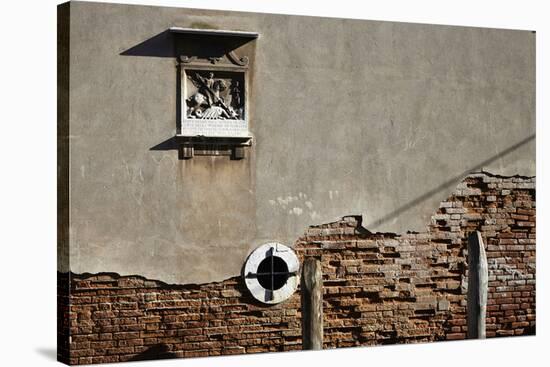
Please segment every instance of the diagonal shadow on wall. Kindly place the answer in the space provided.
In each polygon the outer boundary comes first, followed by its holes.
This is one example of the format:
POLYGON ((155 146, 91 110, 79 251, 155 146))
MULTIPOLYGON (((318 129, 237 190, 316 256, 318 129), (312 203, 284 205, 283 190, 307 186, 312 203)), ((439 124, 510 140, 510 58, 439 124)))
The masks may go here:
MULTIPOLYGON (((480 170, 485 166, 511 153, 521 147, 536 139, 536 134, 533 134, 495 155, 485 160, 453 177, 436 187, 382 217, 375 219, 366 225, 367 228, 383 224, 393 219, 400 214, 425 201, 432 196, 437 194, 455 184, 469 174, 480 170)), ((177 55, 174 39, 174 35, 168 29, 120 53, 123 56, 174 57, 177 55)), ((179 150, 179 146, 175 137, 172 137, 150 148, 151 151, 156 151, 179 150)), ((176 114, 176 121, 178 132, 180 127, 181 99, 180 91, 181 85, 181 76, 179 68, 178 70, 176 92, 178 96, 177 102, 178 106, 176 114)))
POLYGON ((160 57, 175 57, 176 53, 175 50, 174 35, 168 31, 170 30, 166 30, 130 48, 120 53, 123 56, 137 56, 160 57))
POLYGON ((179 145, 176 137, 172 137, 150 148, 149 150, 154 151, 162 151, 175 150, 179 150, 179 145))
MULTIPOLYGON (((174 34, 167 30, 162 32, 126 50, 120 53, 121 56, 134 56, 157 57, 176 58, 176 49, 174 39, 174 34)), ((177 105, 175 118, 177 131, 180 131, 181 117, 181 70, 177 67, 176 76, 176 93, 177 97, 176 102, 177 105)), ((178 145, 175 137, 171 137, 166 140, 150 148, 151 151, 163 151, 174 150, 179 151, 179 145, 178 145)))
POLYGON ((511 153, 521 147, 536 139, 536 134, 533 134, 513 145, 493 156, 483 161, 453 177, 443 183, 411 201, 401 206, 395 210, 380 218, 374 220, 367 224, 365 228, 370 228, 374 226, 378 226, 392 219, 422 202, 423 202, 442 191, 455 184, 469 174, 480 170, 485 166, 511 153))
MULTIPOLYGON (((182 150, 180 149, 181 145, 176 136, 173 136, 154 146, 149 149, 151 151, 167 151, 174 150, 178 152, 178 159, 184 159, 182 150)), ((176 119, 178 122, 180 121, 179 117, 179 113, 177 113, 176 119)), ((180 127, 178 123, 178 131, 180 127)))
MULTIPOLYGON (((532 141, 536 139, 536 134, 533 134, 493 156, 464 171, 418 197, 403 205, 393 211, 382 217, 374 220, 367 224, 364 228, 371 228, 374 226, 378 226, 391 220, 402 213, 425 201, 431 197, 454 185, 469 174, 480 170, 491 163, 509 154, 532 141)), ((150 148, 150 150, 156 151, 177 150, 179 149, 176 138, 172 137, 150 148)))

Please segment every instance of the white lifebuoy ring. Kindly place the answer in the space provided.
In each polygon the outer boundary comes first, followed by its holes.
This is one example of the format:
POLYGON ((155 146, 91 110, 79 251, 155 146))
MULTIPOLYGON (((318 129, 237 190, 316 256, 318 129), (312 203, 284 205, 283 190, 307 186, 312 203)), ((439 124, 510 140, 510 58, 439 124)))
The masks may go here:
POLYGON ((299 274, 300 264, 296 255, 292 249, 279 243, 272 242, 263 245, 257 248, 251 253, 246 261, 243 274, 246 285, 254 298, 261 302, 269 304, 274 304, 279 303, 289 298, 295 291, 299 283, 299 274))

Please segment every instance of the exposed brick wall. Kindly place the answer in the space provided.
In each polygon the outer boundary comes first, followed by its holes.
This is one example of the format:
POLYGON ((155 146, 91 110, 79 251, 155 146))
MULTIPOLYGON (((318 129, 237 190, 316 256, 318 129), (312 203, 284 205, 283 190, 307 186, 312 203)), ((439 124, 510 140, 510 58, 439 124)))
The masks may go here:
POLYGON ((442 202, 426 233, 409 233, 398 236, 387 234, 373 234, 357 226, 359 218, 348 217, 339 222, 311 227, 295 248, 306 256, 316 256, 322 259, 324 279, 325 348, 372 344, 403 343, 451 339, 462 339, 466 338, 467 238, 470 232, 479 230, 484 238, 489 266, 489 283, 487 325, 487 337, 514 335, 535 334, 535 178, 501 177, 485 174, 473 174, 464 180, 447 200, 442 202))
POLYGON ((163 358, 209 356, 301 349, 300 301, 298 292, 282 304, 272 307, 267 307, 254 301, 239 277, 232 278, 219 283, 196 285, 173 286, 135 276, 125 277, 107 273, 96 275, 72 275, 70 312, 68 316, 71 327, 70 364, 85 364, 163 358))
MULTIPOLYGON (((324 348, 460 339, 466 336, 467 234, 478 229, 484 238, 489 265, 489 290, 487 324, 487 337, 535 334, 535 178, 494 176, 482 173, 468 176, 447 200, 442 202, 425 233, 389 234, 371 233, 361 226, 361 217, 345 217, 339 222, 310 227, 294 247, 299 257, 314 256, 321 259, 324 283, 324 348)), ((61 359, 72 364, 83 364, 157 358, 186 357, 301 349, 301 317, 299 289, 288 301, 272 306, 260 304, 250 296, 240 276, 222 282, 197 285, 169 285, 135 276, 121 277, 116 274, 71 275, 71 281, 66 274, 59 277, 60 303, 70 300, 70 308, 59 307, 68 323, 60 322, 62 336, 67 331, 62 325, 70 326, 70 348, 60 348, 61 359), (65 284, 70 284, 70 299, 64 294, 65 284)), ((61 336, 61 346, 69 338, 61 336)))

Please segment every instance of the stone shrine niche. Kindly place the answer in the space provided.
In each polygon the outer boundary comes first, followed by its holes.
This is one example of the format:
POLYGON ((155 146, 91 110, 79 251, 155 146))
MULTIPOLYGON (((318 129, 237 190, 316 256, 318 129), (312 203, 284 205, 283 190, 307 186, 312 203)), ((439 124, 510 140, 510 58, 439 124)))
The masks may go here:
POLYGON ((175 35, 175 46, 178 64, 178 123, 177 136, 181 149, 181 158, 188 159, 198 155, 227 155, 234 159, 241 159, 245 157, 245 148, 251 145, 252 137, 249 131, 249 115, 248 72, 251 65, 247 55, 238 55, 242 50, 250 52, 250 48, 244 45, 258 37, 257 33, 249 32, 177 28, 170 28, 170 32, 175 35))

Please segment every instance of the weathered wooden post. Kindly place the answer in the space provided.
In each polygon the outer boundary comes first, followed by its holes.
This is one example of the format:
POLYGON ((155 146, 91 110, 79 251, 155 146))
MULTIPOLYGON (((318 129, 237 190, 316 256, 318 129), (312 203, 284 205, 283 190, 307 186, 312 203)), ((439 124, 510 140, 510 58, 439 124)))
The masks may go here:
POLYGON ((314 258, 306 258, 303 265, 301 283, 302 305, 302 340, 304 350, 319 350, 323 348, 323 319, 322 296, 322 273, 320 261, 314 258))
POLYGON ((468 339, 484 339, 486 336, 486 317, 488 284, 488 265, 482 237, 480 231, 475 231, 470 234, 468 240, 468 282, 467 305, 467 325, 468 329, 467 334, 468 339))

